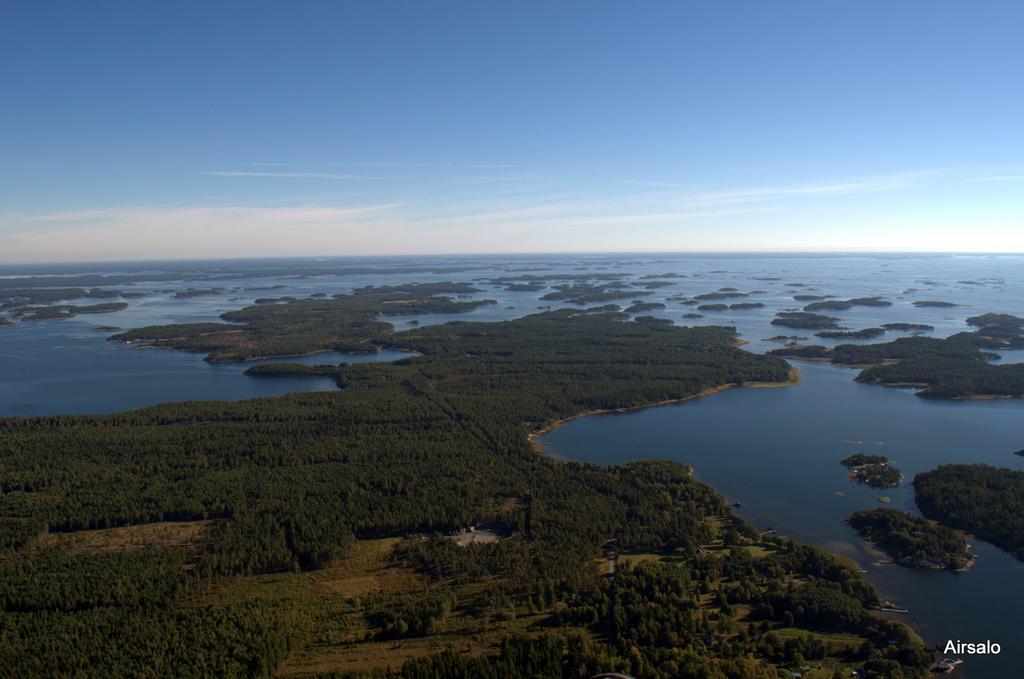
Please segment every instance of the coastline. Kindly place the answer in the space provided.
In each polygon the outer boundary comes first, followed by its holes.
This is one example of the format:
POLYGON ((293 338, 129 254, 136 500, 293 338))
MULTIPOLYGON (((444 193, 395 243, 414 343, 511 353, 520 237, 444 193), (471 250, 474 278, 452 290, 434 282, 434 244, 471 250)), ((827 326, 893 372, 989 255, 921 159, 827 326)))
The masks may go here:
POLYGON ((712 395, 735 387, 756 388, 782 388, 796 386, 800 381, 800 373, 797 368, 791 367, 789 372, 790 380, 785 382, 750 382, 730 383, 708 388, 689 396, 633 406, 605 409, 591 409, 547 424, 527 434, 528 441, 536 453, 541 454, 545 453, 543 445, 536 439, 561 427, 574 420, 595 415, 628 412, 667 405, 677 404, 712 395))
MULTIPOLYGON (((529 433, 528 440, 534 452, 539 455, 547 454, 543 445, 538 438, 557 429, 574 420, 595 415, 615 413, 624 413, 661 406, 681 403, 722 392, 737 387, 764 388, 778 388, 795 386, 799 384, 801 377, 799 369, 791 364, 790 375, 791 380, 786 382, 746 382, 725 384, 703 390, 698 393, 678 399, 670 399, 642 405, 608 409, 594 409, 552 422, 529 433)), ((927 646, 917 625, 901 617, 905 610, 886 610, 884 600, 882 608, 872 611, 872 615, 878 615, 903 626, 923 646, 927 646)), ((840 563, 860 573, 866 573, 859 562, 844 554, 822 545, 818 545, 827 552, 840 563)), ((957 572, 967 572, 975 565, 976 559, 972 559, 966 568, 954 570, 948 569, 923 569, 913 566, 892 561, 893 565, 912 570, 923 570, 957 572)), ((889 558, 887 554, 858 534, 858 538, 868 546, 868 551, 884 558, 889 558)), ((882 596, 879 586, 864 574, 865 580, 882 596)), ((687 465, 691 476, 696 476, 696 471, 692 465, 687 465)), ((715 491, 721 493, 717 488, 708 483, 715 491)), ((970 534, 965 532, 964 536, 969 538, 970 534)))

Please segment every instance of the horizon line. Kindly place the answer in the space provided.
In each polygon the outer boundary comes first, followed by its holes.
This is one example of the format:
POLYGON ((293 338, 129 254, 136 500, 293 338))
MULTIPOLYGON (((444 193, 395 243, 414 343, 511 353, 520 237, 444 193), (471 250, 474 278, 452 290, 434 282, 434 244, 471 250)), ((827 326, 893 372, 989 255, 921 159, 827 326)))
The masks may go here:
POLYGON ((53 266, 162 263, 246 261, 305 260, 409 259, 433 257, 467 258, 478 257, 612 256, 617 255, 644 256, 691 256, 710 255, 757 256, 818 255, 845 256, 860 255, 977 256, 1024 256, 1024 251, 917 250, 913 249, 834 249, 726 250, 591 250, 511 251, 432 253, 364 254, 261 256, 224 256, 172 258, 130 258, 103 260, 41 260, 28 262, 0 261, 0 267, 11 268, 53 266))

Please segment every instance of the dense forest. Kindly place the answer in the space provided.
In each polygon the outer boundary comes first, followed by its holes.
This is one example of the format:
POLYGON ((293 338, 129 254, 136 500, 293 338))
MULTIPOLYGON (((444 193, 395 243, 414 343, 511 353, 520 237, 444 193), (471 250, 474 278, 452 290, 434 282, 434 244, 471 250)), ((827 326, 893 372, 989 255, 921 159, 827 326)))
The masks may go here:
POLYGON ((970 566, 973 560, 963 535, 947 527, 933 524, 925 519, 894 509, 859 510, 849 517, 848 522, 855 530, 882 550, 900 565, 917 568, 961 570, 970 566))
POLYGON ((839 327, 836 322, 840 319, 834 317, 808 312, 779 312, 771 323, 774 325, 797 329, 834 329, 839 327))
POLYGON ((807 312, 826 311, 841 311, 848 310, 857 306, 882 307, 887 307, 892 306, 892 302, 876 297, 864 297, 845 300, 833 300, 817 301, 805 306, 803 310, 807 312))
POLYGON ((857 666, 875 678, 923 676, 930 660, 908 629, 875 616, 876 594, 861 576, 823 551, 760 535, 731 515, 723 498, 677 463, 641 462, 607 468, 558 461, 536 454, 528 433, 578 413, 687 398, 724 385, 789 382, 791 368, 781 359, 741 351, 732 329, 621 321, 621 314, 557 311, 500 323, 456 322, 398 333, 376 319, 383 307, 452 308, 463 303, 398 291, 256 306, 225 315, 233 324, 167 326, 128 332, 123 338, 229 356, 311 352, 322 348, 391 346, 418 352, 395 363, 351 364, 335 368, 341 389, 238 402, 186 402, 113 415, 0 419, 0 675, 134 674, 243 676, 392 668, 407 677, 528 675, 576 678, 582 665, 590 672, 623 670, 645 677, 777 677, 780 669, 812 663, 843 673, 857 666), (492 526, 491 541, 464 546, 445 536, 475 526, 492 526))
POLYGON ((822 331, 815 334, 819 337, 834 339, 873 339, 881 336, 886 333, 884 328, 871 327, 858 330, 842 330, 822 331))
MULTIPOLYGON (((145 327, 114 335, 112 340, 207 353, 210 362, 240 361, 268 357, 284 357, 331 350, 345 352, 375 352, 392 329, 390 324, 377 320, 379 316, 433 313, 458 313, 470 311, 482 305, 493 304, 492 300, 460 301, 433 296, 438 284, 362 288, 359 293, 327 299, 305 299, 282 304, 259 304, 221 315, 227 323, 200 323, 145 327)), ((441 284, 441 289, 467 289, 458 284, 441 284)))
POLYGON ((595 283, 576 282, 568 284, 560 284, 555 286, 555 291, 544 294, 540 299, 546 301, 566 301, 573 304, 581 305, 608 302, 651 294, 647 289, 628 289, 623 282, 595 283))
MULTIPOLYGON (((1011 315, 990 313, 968 318, 966 323, 977 328, 970 332, 961 332, 944 339, 920 336, 902 337, 890 342, 874 344, 843 344, 832 348, 816 345, 791 345, 768 353, 780 357, 827 361, 842 365, 864 367, 856 379, 863 382, 896 387, 916 387, 919 396, 931 398, 1024 397, 1024 364, 993 364, 989 361, 997 356, 991 350, 1024 348, 1024 319, 1011 315)), ((823 337, 859 337, 863 330, 851 335, 838 332, 817 334, 823 337)), ((914 324, 890 324, 901 329, 921 329, 914 324)))
POLYGON ((993 543, 1024 560, 1024 472, 984 465, 943 465, 932 471, 918 474, 913 481, 917 506, 925 516, 951 527, 967 531, 993 543))
MULTIPOLYGON (((315 265, 306 262, 286 268, 273 264, 236 267, 228 265, 214 272, 200 267, 165 264, 169 270, 159 272, 150 270, 116 274, 17 275, 0 278, 0 312, 8 312, 13 317, 31 321, 68 319, 82 313, 104 313, 123 309, 127 305, 107 306, 100 304, 74 306, 68 302, 83 299, 135 299, 144 297, 154 291, 111 289, 105 286, 133 286, 143 284, 193 282, 235 282, 250 278, 275 277, 279 276, 302 277, 325 275, 340 276, 377 273, 444 273, 470 271, 478 266, 392 266, 385 267, 345 266, 326 263, 315 265)), ((180 299, 222 294, 228 291, 250 291, 280 289, 283 285, 242 288, 238 286, 195 288, 161 291, 180 299)))

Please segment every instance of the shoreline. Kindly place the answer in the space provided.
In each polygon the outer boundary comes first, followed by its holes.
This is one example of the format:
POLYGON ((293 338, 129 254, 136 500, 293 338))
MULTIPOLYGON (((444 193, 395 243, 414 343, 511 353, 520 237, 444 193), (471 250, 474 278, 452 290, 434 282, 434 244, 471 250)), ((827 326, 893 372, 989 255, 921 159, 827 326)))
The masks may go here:
MULTIPOLYGON (((287 359, 303 358, 328 353, 336 353, 342 355, 363 356, 379 354, 385 351, 394 351, 407 354, 411 357, 421 355, 416 350, 385 346, 379 346, 375 351, 353 352, 347 352, 334 349, 318 349, 310 352, 281 355, 250 357, 242 359, 220 360, 210 360, 211 352, 204 350, 194 350, 175 347, 161 346, 142 340, 116 340, 108 337, 107 340, 119 344, 125 345, 132 350, 161 350, 178 351, 189 354, 207 353, 203 360, 207 363, 213 365, 242 364, 253 363, 259 361, 277 361, 287 363, 287 359)), ((342 361, 339 365, 348 363, 342 361)))
MULTIPOLYGON (((538 438, 559 428, 572 421, 595 415, 605 415, 613 413, 625 413, 663 406, 669 406, 721 392, 736 387, 769 388, 791 387, 800 384, 801 376, 798 368, 791 366, 790 372, 791 382, 744 382, 718 385, 681 398, 672 398, 641 406, 633 406, 622 408, 591 410, 556 421, 528 433, 527 437, 531 448, 537 455, 549 455, 538 438)), ((835 558, 858 571, 873 590, 882 596, 880 586, 869 578, 866 571, 858 561, 842 553, 816 543, 803 543, 817 546, 835 558)), ((872 611, 880 616, 903 626, 924 645, 927 645, 918 627, 908 621, 897 618, 897 613, 905 613, 905 610, 887 610, 883 607, 876 611, 872 611)), ((859 540, 871 546, 867 551, 889 558, 885 552, 858 535, 859 540)), ((951 572, 968 572, 978 559, 973 559, 965 570, 941 569, 951 572)), ((914 570, 934 570, 931 568, 925 569, 893 562, 898 567, 914 570)), ((687 466, 692 477, 696 478, 696 471, 691 464, 687 466)), ((703 481, 717 493, 722 494, 716 487, 707 481, 703 481)), ((738 516, 731 506, 728 513, 738 516)), ((965 537, 969 538, 971 534, 965 533, 965 537)))
POLYGON ((792 366, 789 373, 790 381, 783 382, 748 382, 730 383, 708 388, 689 396, 673 399, 669 399, 640 405, 603 409, 591 409, 550 423, 534 430, 527 434, 528 441, 536 453, 546 454, 543 445, 536 439, 557 429, 574 420, 597 415, 617 413, 622 413, 668 405, 678 404, 719 393, 736 387, 755 388, 779 388, 792 387, 798 385, 800 381, 800 371, 792 366))

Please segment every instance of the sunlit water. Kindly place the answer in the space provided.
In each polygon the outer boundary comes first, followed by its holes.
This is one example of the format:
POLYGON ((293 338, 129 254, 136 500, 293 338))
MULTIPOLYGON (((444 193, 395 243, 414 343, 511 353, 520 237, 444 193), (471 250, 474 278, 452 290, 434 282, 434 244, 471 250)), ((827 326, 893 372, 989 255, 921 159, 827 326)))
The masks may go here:
MULTIPOLYGON (((168 350, 141 350, 108 341, 98 326, 134 327, 163 323, 216 321, 222 312, 246 306, 259 297, 330 295, 349 292, 363 285, 447 281, 471 282, 483 291, 467 298, 497 300, 468 313, 383 318, 399 331, 453 320, 498 322, 550 308, 579 307, 539 299, 546 292, 512 292, 486 282, 500 276, 625 272, 638 289, 648 274, 685 273, 672 284, 634 297, 667 304, 665 309, 645 313, 682 323, 735 325, 750 351, 764 351, 781 345, 766 339, 776 335, 797 335, 827 346, 837 342, 769 324, 778 311, 802 308, 794 294, 830 295, 841 298, 881 295, 895 304, 888 308, 862 307, 830 314, 851 330, 893 322, 927 323, 936 327, 929 335, 944 336, 967 329, 965 318, 988 311, 1024 315, 1024 257, 863 255, 853 256, 660 256, 618 255, 431 258, 418 263, 471 268, 462 272, 261 278, 217 283, 226 290, 219 296, 173 299, 173 290, 215 286, 205 282, 144 283, 116 288, 149 293, 121 312, 0 328, 0 416, 114 412, 162 402, 198 399, 239 399, 337 387, 333 379, 320 377, 253 377, 243 374, 250 364, 209 364, 200 355, 168 350), (695 308, 668 297, 712 292, 724 286, 755 294, 723 302, 763 302, 765 309, 703 313, 702 319, 682 319, 695 308), (950 301, 956 308, 918 308, 914 300, 950 301), (276 290, 251 290, 274 285, 287 286, 276 290)), ((970 658, 962 674, 973 678, 1018 676, 1024 661, 1024 632, 1017 620, 1024 607, 1024 564, 982 541, 971 541, 980 559, 967 574, 925 572, 873 563, 878 559, 841 520, 857 509, 883 505, 915 511, 910 478, 945 462, 982 462, 1010 468, 1024 468, 1024 459, 1011 454, 1024 447, 1024 401, 935 402, 918 398, 911 392, 855 383, 855 371, 825 364, 800 364, 802 383, 786 389, 736 389, 680 405, 577 420, 545 436, 543 442, 552 455, 607 464, 655 456, 692 464, 700 477, 742 505, 737 511, 754 525, 823 546, 858 560, 884 596, 911 610, 905 618, 930 644, 952 639, 998 641, 1005 651, 997 658, 970 658), (908 480, 900 489, 878 491, 850 483, 838 460, 858 450, 887 454, 908 480), (878 495, 891 497, 891 505, 879 504, 878 495)), ((349 356, 332 353, 289 359, 311 364, 396 359, 408 355, 387 350, 381 354, 349 356)), ((1021 362, 1024 351, 1004 352, 1002 361, 1021 362)), ((903 336, 892 331, 876 342, 903 336)), ((627 307, 633 297, 617 302, 627 307)))
POLYGON ((1009 677, 1024 656, 1024 629, 1016 621, 1024 606, 1024 564, 985 542, 970 540, 980 559, 968 573, 920 571, 893 565, 875 565, 880 555, 869 553, 857 534, 841 521, 858 509, 886 506, 914 511, 912 476, 943 463, 982 463, 1024 469, 1024 459, 1012 454, 1024 445, 1024 402, 938 402, 921 399, 905 391, 853 383, 854 370, 813 363, 803 365, 800 386, 775 389, 735 389, 681 404, 573 420, 542 438, 546 450, 559 457, 604 464, 647 458, 673 459, 694 466, 696 475, 742 506, 735 511, 761 530, 773 529, 801 541, 817 544, 856 560, 885 597, 911 611, 906 618, 929 644, 953 639, 997 641, 1006 651, 995 660, 971 659, 965 673, 971 677, 1009 677), (850 482, 839 460, 857 451, 885 454, 907 477, 901 488, 878 490, 850 482), (880 503, 878 496, 891 497, 891 504, 880 503))

